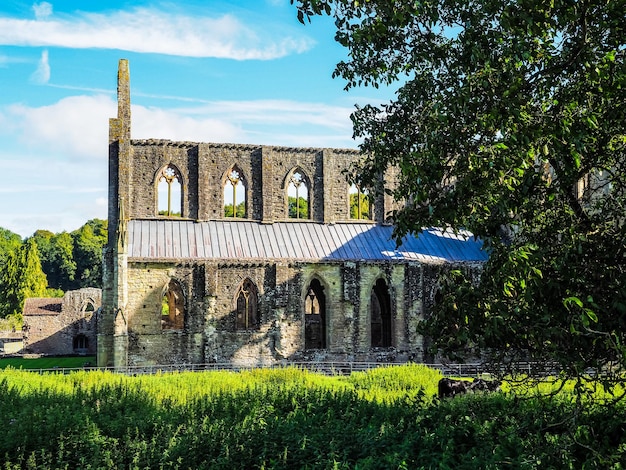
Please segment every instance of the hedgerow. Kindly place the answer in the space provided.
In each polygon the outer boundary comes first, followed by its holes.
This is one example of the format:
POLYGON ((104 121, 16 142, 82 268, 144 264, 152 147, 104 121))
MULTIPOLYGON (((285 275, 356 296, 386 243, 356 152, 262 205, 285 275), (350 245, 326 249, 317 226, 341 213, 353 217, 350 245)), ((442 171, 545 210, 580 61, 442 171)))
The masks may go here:
POLYGON ((295 469, 504 468, 620 468, 626 456, 626 410, 621 402, 611 406, 589 403, 582 409, 565 393, 554 396, 520 396, 513 393, 475 394, 440 401, 434 397, 440 373, 419 365, 407 365, 354 373, 348 377, 328 377, 292 368, 239 372, 178 373, 133 377, 98 371, 43 375, 10 369, 0 372, 0 415, 5 423, 0 438, 0 453, 5 469, 88 469, 113 468, 136 469, 295 469))

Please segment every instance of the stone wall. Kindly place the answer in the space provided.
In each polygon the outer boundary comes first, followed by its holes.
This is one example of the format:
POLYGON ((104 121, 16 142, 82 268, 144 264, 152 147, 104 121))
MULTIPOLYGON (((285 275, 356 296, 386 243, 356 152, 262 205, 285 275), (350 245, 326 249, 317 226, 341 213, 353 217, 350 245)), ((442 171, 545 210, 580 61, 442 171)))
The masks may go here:
POLYGON ((24 352, 28 353, 54 355, 67 355, 78 354, 95 355, 97 350, 97 334, 98 322, 101 304, 101 290, 96 288, 86 288, 78 290, 66 292, 61 303, 61 310, 58 314, 42 313, 25 313, 24 318, 24 352))
MULTIPOLYGON (((224 188, 227 174, 234 168, 238 168, 245 183, 248 219, 269 222, 288 219, 287 204, 288 177, 296 170, 302 173, 307 183, 311 220, 321 222, 350 221, 349 186, 344 171, 359 158, 359 154, 356 150, 333 149, 292 148, 228 144, 210 144, 161 140, 132 140, 132 157, 129 170, 129 218, 149 218, 158 217, 158 181, 161 170, 171 164, 179 171, 182 180, 182 217, 198 220, 224 219, 224 188)), ((375 203, 377 216, 381 221, 385 215, 381 200, 375 203)))
POLYGON ((423 343, 416 330, 416 321, 423 317, 423 297, 431 297, 437 278, 424 279, 423 264, 341 262, 337 263, 223 263, 207 262, 186 264, 131 262, 128 268, 128 300, 124 313, 118 316, 127 332, 118 336, 117 342, 127 349, 124 356, 130 365, 186 363, 225 362, 245 364, 270 364, 284 360, 328 360, 389 361, 424 360, 423 343), (315 351, 305 350, 304 305, 308 287, 315 278, 322 284, 326 303, 326 349, 315 351), (371 307, 372 289, 378 280, 383 280, 389 289, 392 315, 392 344, 385 355, 371 347, 371 307), (161 308, 164 290, 172 278, 179 284, 185 296, 185 326, 178 330, 163 330, 161 322, 161 308), (236 295, 245 279, 251 280, 258 290, 259 327, 240 331, 235 327, 236 295))

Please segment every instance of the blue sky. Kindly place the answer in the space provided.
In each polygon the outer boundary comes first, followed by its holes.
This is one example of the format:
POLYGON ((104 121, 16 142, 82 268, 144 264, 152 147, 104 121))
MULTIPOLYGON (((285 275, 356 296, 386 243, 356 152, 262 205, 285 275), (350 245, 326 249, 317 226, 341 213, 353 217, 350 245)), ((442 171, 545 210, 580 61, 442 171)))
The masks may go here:
POLYGON ((27 237, 39 228, 56 232, 76 230, 91 218, 107 218, 107 142, 109 118, 116 116, 116 79, 118 59, 127 58, 131 67, 132 138, 162 138, 179 140, 296 146, 355 148, 349 115, 357 104, 386 102, 385 92, 369 88, 345 91, 343 80, 330 78, 335 65, 347 52, 334 42, 334 27, 330 18, 318 18, 304 27, 297 20, 295 7, 286 0, 211 0, 175 2, 151 2, 54 0, 39 2, 1 0, 0 9, 0 160, 3 168, 0 189, 0 226, 27 237))

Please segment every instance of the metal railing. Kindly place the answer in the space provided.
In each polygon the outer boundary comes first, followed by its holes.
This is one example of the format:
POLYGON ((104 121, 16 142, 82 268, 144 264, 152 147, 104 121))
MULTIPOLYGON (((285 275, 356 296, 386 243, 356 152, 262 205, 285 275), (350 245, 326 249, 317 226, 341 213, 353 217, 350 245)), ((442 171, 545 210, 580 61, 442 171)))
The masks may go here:
MULTIPOLYGON (((377 368, 403 365, 407 363, 360 362, 340 361, 318 362, 300 362, 284 361, 279 363, 267 364, 206 363, 200 364, 185 363, 113 367, 95 367, 87 366, 76 368, 63 368, 57 367, 46 369, 27 369, 33 372, 66 374, 78 371, 108 371, 128 375, 149 375, 163 373, 214 371, 230 371, 237 372, 258 369, 277 369, 291 367, 331 376, 336 375, 349 375, 354 372, 362 372, 377 368)), ((444 376, 470 377, 477 377, 487 375, 495 375, 514 372, 535 377, 542 377, 559 374, 554 364, 530 362, 519 362, 496 368, 491 364, 478 363, 456 364, 442 363, 420 364, 441 371, 444 376)))

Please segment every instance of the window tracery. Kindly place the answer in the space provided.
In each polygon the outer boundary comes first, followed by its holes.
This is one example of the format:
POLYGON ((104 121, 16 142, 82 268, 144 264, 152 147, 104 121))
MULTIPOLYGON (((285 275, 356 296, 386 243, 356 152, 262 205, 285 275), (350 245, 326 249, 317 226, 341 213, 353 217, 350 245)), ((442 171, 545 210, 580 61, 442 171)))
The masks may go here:
POLYGON ((301 170, 295 170, 288 178, 287 194, 288 204, 288 217, 298 219, 308 219, 310 214, 309 193, 310 189, 306 178, 301 170))
POLYGON ((305 349, 322 349, 326 348, 326 301, 324 292, 324 288, 318 279, 313 279, 309 285, 305 299, 305 349))
POLYGON ((177 168, 170 163, 161 170, 157 179, 158 189, 158 214, 169 217, 182 215, 182 178, 177 168))
POLYGON ((253 282, 249 279, 245 279, 242 283, 236 295, 236 329, 241 330, 256 329, 259 327, 258 302, 258 294, 257 289, 253 282))
POLYGON ((224 183, 224 217, 245 218, 247 217, 247 192, 246 183, 241 170, 234 166, 227 174, 224 183))

